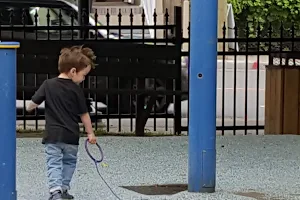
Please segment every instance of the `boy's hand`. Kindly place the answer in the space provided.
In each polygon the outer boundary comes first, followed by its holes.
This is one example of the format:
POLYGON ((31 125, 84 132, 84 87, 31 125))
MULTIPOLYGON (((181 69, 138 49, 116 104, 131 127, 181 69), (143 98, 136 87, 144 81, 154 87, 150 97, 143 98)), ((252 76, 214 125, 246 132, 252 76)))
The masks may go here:
POLYGON ((31 102, 27 105, 26 106, 26 111, 29 113, 33 111, 34 109, 38 107, 38 104, 33 103, 35 102, 29 101, 31 102))
POLYGON ((96 138, 94 133, 90 133, 89 135, 88 133, 88 137, 89 143, 94 144, 98 143, 97 142, 97 138, 96 138))

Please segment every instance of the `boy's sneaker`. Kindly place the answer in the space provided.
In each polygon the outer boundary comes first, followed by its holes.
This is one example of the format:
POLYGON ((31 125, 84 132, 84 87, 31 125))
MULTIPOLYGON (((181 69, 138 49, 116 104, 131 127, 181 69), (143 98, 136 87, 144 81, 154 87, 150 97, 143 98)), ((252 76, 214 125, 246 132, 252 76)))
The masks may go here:
POLYGON ((70 195, 67 190, 64 190, 62 194, 62 198, 65 200, 74 199, 74 196, 70 195))
POLYGON ((57 191, 52 193, 51 194, 51 195, 49 199, 50 200, 64 200, 62 196, 62 195, 61 191, 57 191))

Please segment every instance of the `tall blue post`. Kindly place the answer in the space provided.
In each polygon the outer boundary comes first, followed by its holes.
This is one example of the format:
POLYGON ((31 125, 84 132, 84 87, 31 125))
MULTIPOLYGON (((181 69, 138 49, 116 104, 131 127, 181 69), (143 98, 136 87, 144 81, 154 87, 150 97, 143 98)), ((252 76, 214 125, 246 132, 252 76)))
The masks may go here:
POLYGON ((17 200, 16 181, 16 78, 17 74, 16 67, 16 49, 19 48, 19 43, 15 42, 0 42, 0 64, 1 68, 0 79, 0 112, 1 110, 0 125, 1 128, 0 133, 0 200, 17 200))
POLYGON ((217 60, 217 34, 218 0, 191 0, 191 15, 190 38, 190 62, 189 85, 189 145, 188 150, 189 154, 188 173, 188 192, 215 192, 216 166, 216 82, 217 60))

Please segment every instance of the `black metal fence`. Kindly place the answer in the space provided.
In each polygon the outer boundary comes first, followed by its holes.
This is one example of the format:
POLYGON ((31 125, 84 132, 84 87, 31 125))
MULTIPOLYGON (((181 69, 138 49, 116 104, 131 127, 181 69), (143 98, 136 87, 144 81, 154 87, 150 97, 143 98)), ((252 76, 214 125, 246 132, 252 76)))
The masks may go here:
MULTIPOLYGON (((187 123, 188 78, 188 65, 182 65, 182 59, 188 62, 189 52, 182 52, 182 44, 189 43, 189 39, 182 37, 182 13, 181 8, 175 8, 175 24, 168 24, 169 18, 167 9, 164 19, 163 25, 159 25, 157 15, 154 11, 154 25, 146 25, 146 18, 144 12, 141 16, 142 25, 133 25, 134 17, 133 13, 127 16, 118 15, 118 25, 110 25, 111 17, 109 13, 104 17, 98 16, 97 11, 93 15, 87 16, 82 12, 81 20, 90 22, 79 27, 77 11, 62 3, 33 5, 25 2, 21 4, 9 3, 1 5, 0 16, 0 41, 19 41, 22 45, 18 51, 17 70, 18 74, 17 103, 17 123, 20 129, 42 129, 44 124, 44 104, 32 114, 24 112, 26 103, 45 79, 57 76, 57 63, 59 52, 62 47, 76 45, 85 45, 93 49, 97 56, 97 68, 91 72, 82 85, 91 109, 90 113, 94 122, 95 129, 110 132, 134 132, 141 137, 146 131, 171 132, 178 134, 188 130, 187 123), (129 17, 131 25, 122 25, 123 17, 129 17), (154 37, 150 37, 150 30, 154 30, 154 37), (106 25, 101 24, 103 17, 106 25), (163 37, 158 37, 162 33, 163 37)), ((218 43, 221 47, 218 53, 217 128, 223 135, 228 131, 234 134, 241 132, 245 135, 254 130, 257 135, 264 130, 264 86, 265 70, 264 65, 269 64, 271 53, 295 52, 294 49, 299 39, 296 35, 294 27, 288 28, 281 27, 281 33, 280 37, 273 38, 271 28, 267 29, 269 32, 258 30, 254 32, 249 26, 230 29, 224 23, 223 38, 219 38, 218 43), (228 38, 228 31, 234 31, 234 37, 228 38)))
MULTIPOLYGON (((229 133, 234 135, 239 134, 264 134, 265 114, 266 105, 265 103, 266 65, 282 65, 286 62, 289 62, 289 66, 299 66, 299 30, 295 28, 297 26, 285 27, 282 23, 280 27, 274 28, 271 23, 268 27, 263 27, 258 23, 249 22, 243 27, 228 27, 224 22, 223 31, 223 37, 218 39, 219 50, 218 55, 217 104, 217 129, 222 135, 229 133), (229 35, 231 32, 231 38, 229 35)), ((183 56, 188 56, 189 52, 184 52, 183 56)), ((186 38, 184 42, 188 41, 186 38)))
MULTIPOLYGON (((17 122, 21 129, 42 129, 44 124, 44 103, 32 114, 25 111, 26 104, 37 89, 44 80, 56 76, 58 72, 57 67, 58 56, 61 48, 74 45, 84 45, 93 49, 97 57, 97 68, 91 72, 82 85, 91 109, 90 113, 94 122, 95 128, 111 132, 134 132, 141 137, 145 132, 145 126, 149 118, 153 119, 153 131, 157 131, 157 121, 165 118, 164 131, 170 131, 170 118, 173 122, 172 127, 177 134, 181 134, 181 97, 183 93, 181 89, 181 9, 177 8, 175 17, 176 25, 168 25, 168 13, 165 14, 164 25, 157 25, 156 21, 157 15, 154 13, 155 25, 146 25, 145 13, 141 15, 143 25, 133 25, 134 15, 130 13, 130 26, 122 26, 122 14, 118 15, 119 25, 110 25, 110 15, 106 14, 106 25, 101 25, 97 13, 89 17, 89 24, 78 25, 78 13, 67 5, 61 3, 55 4, 51 3, 38 5, 25 2, 21 4, 11 3, 1 6, 0 40, 19 41, 21 46, 18 50, 17 65, 18 76, 17 81, 17 122), (175 103, 175 107, 178 111, 175 115, 167 113, 167 106, 171 103, 175 103), (154 29, 154 38, 147 37, 149 29, 154 29), (158 31, 162 31, 165 36, 160 38, 156 35, 158 31)), ((83 10, 81 18, 88 18, 83 10)))

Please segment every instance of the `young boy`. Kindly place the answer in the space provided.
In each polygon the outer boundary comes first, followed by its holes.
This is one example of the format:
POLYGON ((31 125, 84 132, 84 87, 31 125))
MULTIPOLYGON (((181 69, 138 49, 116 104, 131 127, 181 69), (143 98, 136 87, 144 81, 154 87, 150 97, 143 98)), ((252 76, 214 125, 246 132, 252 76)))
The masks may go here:
POLYGON ((43 83, 33 96, 31 101, 26 110, 31 111, 37 107, 45 100, 45 120, 46 118, 45 133, 42 143, 44 144, 45 148, 47 168, 48 184, 50 192, 50 196, 49 200, 55 200, 74 199, 74 197, 67 192, 70 190, 70 183, 77 164, 77 156, 80 134, 78 121, 80 117, 88 136, 89 141, 92 145, 96 143, 96 138, 93 131, 91 121, 86 104, 86 100, 83 92, 79 85, 85 78, 85 77, 95 65, 94 63, 95 57, 94 53, 91 49, 80 46, 74 46, 70 48, 65 48, 61 50, 61 54, 58 63, 58 69, 60 73, 58 77, 46 80, 43 83))

